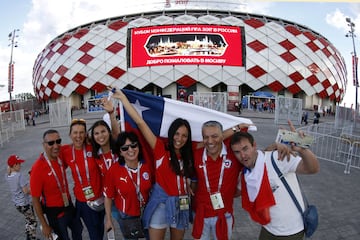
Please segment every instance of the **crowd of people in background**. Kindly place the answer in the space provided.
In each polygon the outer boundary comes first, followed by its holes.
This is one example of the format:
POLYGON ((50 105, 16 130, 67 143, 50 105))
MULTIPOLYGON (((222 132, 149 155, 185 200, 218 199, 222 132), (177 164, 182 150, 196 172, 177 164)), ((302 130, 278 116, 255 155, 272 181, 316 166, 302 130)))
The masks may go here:
POLYGON ((260 99, 252 99, 250 102, 250 108, 254 111, 265 112, 274 113, 275 111, 275 102, 274 100, 260 99))

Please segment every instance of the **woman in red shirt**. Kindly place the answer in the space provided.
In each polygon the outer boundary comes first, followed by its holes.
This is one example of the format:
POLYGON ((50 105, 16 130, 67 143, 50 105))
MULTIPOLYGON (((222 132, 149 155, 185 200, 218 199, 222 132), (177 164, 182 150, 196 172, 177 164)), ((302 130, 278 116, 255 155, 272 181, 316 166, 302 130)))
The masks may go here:
POLYGON ((120 215, 119 225, 122 232, 126 239, 124 222, 126 219, 135 218, 140 218, 143 208, 148 201, 153 179, 149 162, 144 161, 142 155, 140 142, 136 134, 132 132, 121 132, 118 137, 117 143, 119 151, 119 159, 118 163, 113 165, 107 174, 106 180, 104 184, 106 218, 105 229, 114 229, 114 227, 111 216, 112 199, 114 199, 115 205, 120 215))

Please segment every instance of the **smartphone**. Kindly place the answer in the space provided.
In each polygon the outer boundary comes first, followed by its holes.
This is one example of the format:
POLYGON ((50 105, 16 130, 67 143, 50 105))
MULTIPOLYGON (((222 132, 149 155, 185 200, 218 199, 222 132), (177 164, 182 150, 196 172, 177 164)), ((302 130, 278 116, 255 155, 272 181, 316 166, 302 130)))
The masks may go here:
POLYGON ((111 227, 107 232, 107 239, 110 240, 115 240, 115 236, 114 231, 111 227))
POLYGON ((280 129, 278 132, 276 139, 276 142, 286 144, 294 144, 297 146, 305 148, 309 148, 312 143, 313 143, 314 139, 312 136, 307 135, 303 137, 300 136, 297 132, 293 132, 288 130, 280 129))

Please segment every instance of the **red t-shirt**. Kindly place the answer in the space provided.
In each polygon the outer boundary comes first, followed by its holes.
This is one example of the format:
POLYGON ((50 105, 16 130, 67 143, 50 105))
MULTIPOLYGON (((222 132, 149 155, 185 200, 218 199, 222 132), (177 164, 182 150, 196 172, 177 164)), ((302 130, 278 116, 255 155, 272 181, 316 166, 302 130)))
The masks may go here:
MULTIPOLYGON (((213 217, 217 215, 216 210, 213 209, 212 204, 210 199, 210 195, 215 193, 220 192, 224 205, 224 211, 232 213, 233 211, 233 202, 236 191, 238 181, 238 177, 241 169, 240 164, 230 150, 229 144, 227 144, 226 149, 223 149, 221 155, 215 161, 210 157, 206 156, 206 169, 210 187, 210 194, 207 189, 204 171, 203 154, 206 150, 203 148, 197 150, 194 155, 194 162, 195 172, 198 183, 197 189, 195 193, 195 211, 197 206, 202 206, 204 209, 204 217, 213 217), (218 187, 223 160, 224 155, 224 168, 222 184, 221 183, 220 191, 218 191, 218 187)), ((225 141, 225 143, 229 143, 229 141, 225 141)))
POLYGON ((155 180, 163 189, 169 196, 177 196, 186 194, 184 187, 186 188, 186 181, 185 177, 179 176, 175 174, 171 167, 170 163, 170 159, 169 152, 165 148, 164 142, 158 137, 156 143, 154 150, 153 150, 155 162, 155 180), (180 183, 178 187, 178 179, 179 177, 180 183), (180 194, 178 193, 180 189, 180 194))
POLYGON ((105 177, 108 171, 112 165, 118 161, 118 156, 114 154, 113 155, 111 151, 104 154, 99 154, 99 158, 95 158, 96 163, 98 166, 101 172, 101 174, 104 178, 105 177))
POLYGON ((140 202, 139 202, 134 183, 137 184, 138 182, 138 173, 139 175, 140 191, 144 200, 143 204, 147 203, 152 185, 152 177, 149 165, 145 163, 141 165, 139 170, 128 169, 129 173, 126 167, 121 165, 118 163, 113 165, 109 170, 106 176, 104 184, 104 190, 105 196, 109 198, 113 198, 115 203, 116 208, 130 216, 140 216, 140 202), (132 176, 130 178, 129 172, 132 176))
MULTIPOLYGON (((31 169, 30 180, 31 195, 35 197, 42 197, 42 201, 46 206, 51 207, 63 207, 64 205, 62 194, 64 190, 60 190, 55 177, 43 154, 41 154, 39 158, 33 165, 31 169)), ((68 184, 64 167, 64 165, 61 161, 61 165, 59 165, 58 161, 50 161, 52 167, 55 173, 58 178, 61 185, 62 189, 64 189, 64 180, 65 182, 66 192, 70 203, 71 200, 68 187, 68 184), (65 174, 65 180, 63 176, 61 169, 62 167, 65 174)))
POLYGON ((101 172, 95 161, 95 160, 92 156, 92 149, 91 145, 85 145, 85 153, 87 162, 87 172, 86 170, 85 160, 84 153, 84 149, 73 149, 73 145, 63 145, 61 149, 61 154, 62 158, 67 166, 71 169, 72 176, 74 181, 74 194, 77 200, 82 202, 86 202, 88 200, 94 200, 100 197, 102 193, 101 172), (94 198, 86 199, 84 193, 83 188, 87 187, 90 186, 94 194, 94 198), (86 171, 89 177, 90 182, 88 182, 88 178, 86 171), (79 177, 79 173, 81 177, 81 183, 79 177))

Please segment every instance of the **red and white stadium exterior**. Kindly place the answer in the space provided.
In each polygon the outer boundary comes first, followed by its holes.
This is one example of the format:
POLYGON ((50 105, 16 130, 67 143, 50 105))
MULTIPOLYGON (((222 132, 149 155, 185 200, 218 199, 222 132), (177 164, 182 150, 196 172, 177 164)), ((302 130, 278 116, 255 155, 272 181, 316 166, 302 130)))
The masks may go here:
MULTIPOLYGON (((151 11, 143 13, 119 16, 94 22, 74 28, 52 40, 38 56, 33 69, 33 84, 38 99, 42 101, 55 100, 70 96, 72 106, 80 107, 81 101, 85 102, 95 94, 103 91, 110 85, 122 88, 135 88, 142 91, 170 96, 174 99, 179 98, 179 89, 201 92, 229 92, 229 101, 236 101, 249 92, 258 90, 271 92, 276 96, 280 94, 289 97, 303 98, 303 107, 310 108, 314 105, 331 106, 341 101, 345 94, 347 78, 347 74, 344 60, 338 51, 324 36, 302 25, 278 18, 235 11, 211 10, 174 10, 168 9, 163 11, 151 11), (138 46, 134 43, 137 39, 134 30, 139 29, 138 33, 146 33, 145 37, 152 37, 152 29, 170 28, 174 31, 181 27, 194 34, 190 27, 195 29, 197 25, 203 28, 207 26, 213 30, 234 27, 239 30, 241 43, 237 45, 243 57, 238 64, 230 54, 226 60, 218 61, 216 57, 208 57, 210 61, 192 62, 184 59, 178 63, 165 64, 161 61, 152 61, 151 59, 137 65, 131 61, 144 53, 144 46, 138 46)), ((234 39, 224 31, 221 36, 228 40, 234 39)))

